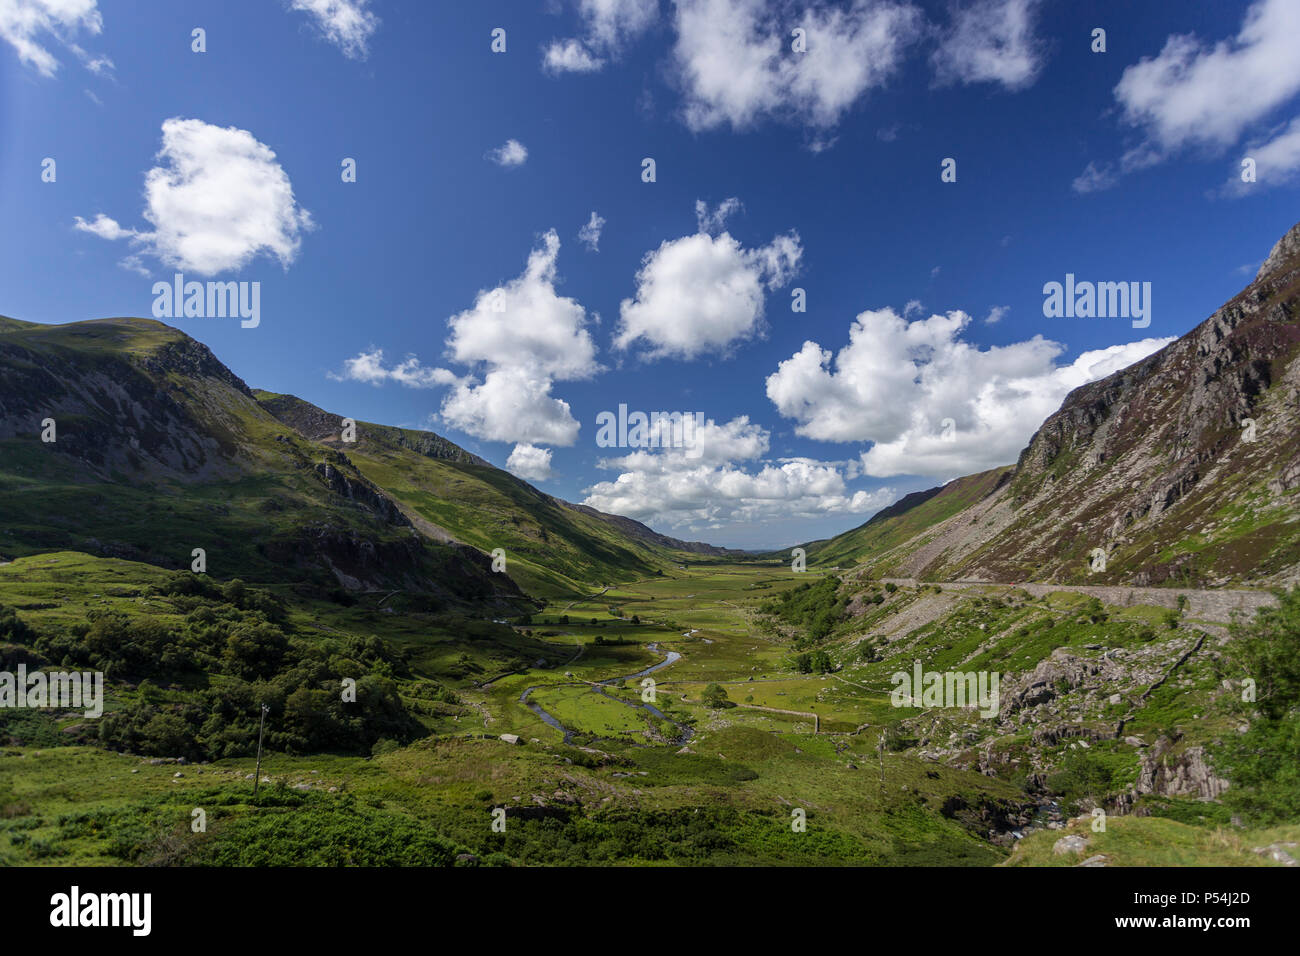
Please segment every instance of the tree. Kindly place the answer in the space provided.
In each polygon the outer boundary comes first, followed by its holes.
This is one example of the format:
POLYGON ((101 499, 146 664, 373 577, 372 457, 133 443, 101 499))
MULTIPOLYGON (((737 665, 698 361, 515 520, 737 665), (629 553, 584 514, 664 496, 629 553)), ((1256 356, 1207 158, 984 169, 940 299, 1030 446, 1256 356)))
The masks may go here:
POLYGON ((705 705, 714 709, 719 709, 727 706, 730 702, 726 690, 720 685, 716 683, 712 683, 707 685, 702 695, 702 700, 705 705))

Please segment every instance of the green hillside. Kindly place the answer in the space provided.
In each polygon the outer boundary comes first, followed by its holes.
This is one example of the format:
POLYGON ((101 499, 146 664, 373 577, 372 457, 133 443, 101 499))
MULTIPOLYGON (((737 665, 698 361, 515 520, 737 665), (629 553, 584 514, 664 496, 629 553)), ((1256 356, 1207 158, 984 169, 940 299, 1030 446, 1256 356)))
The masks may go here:
POLYGON ((328 447, 342 451, 363 475, 400 503, 424 533, 463 542, 489 554, 499 548, 505 551, 508 573, 527 593, 545 597, 561 594, 575 595, 634 577, 661 572, 696 556, 683 553, 672 542, 633 522, 644 534, 634 538, 595 511, 581 509, 548 495, 430 432, 357 422, 355 443, 341 441, 342 419, 293 396, 260 391, 255 393, 264 407, 288 425, 328 447))
POLYGON ((338 453, 293 433, 258 404, 247 387, 198 342, 160 323, 141 319, 106 319, 60 326, 20 325, 0 335, 0 555, 12 557, 50 551, 79 551, 177 569, 190 568, 195 548, 204 550, 208 573, 220 578, 287 584, 322 594, 332 589, 401 588, 421 591, 440 601, 519 605, 520 595, 505 577, 489 573, 486 559, 469 549, 437 545, 421 536, 390 501, 338 453), (46 420, 54 421, 53 441, 42 441, 46 420))

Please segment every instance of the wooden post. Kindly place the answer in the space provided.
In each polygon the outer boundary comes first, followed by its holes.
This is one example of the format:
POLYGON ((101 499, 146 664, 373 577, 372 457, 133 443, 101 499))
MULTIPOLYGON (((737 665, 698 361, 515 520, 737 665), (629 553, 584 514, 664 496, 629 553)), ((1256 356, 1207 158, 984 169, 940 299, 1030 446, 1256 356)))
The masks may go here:
POLYGON ((270 708, 264 703, 261 706, 261 714, 259 722, 259 732, 257 756, 255 774, 254 799, 256 798, 260 781, 260 769, 262 752, 263 730, 265 717, 270 708))

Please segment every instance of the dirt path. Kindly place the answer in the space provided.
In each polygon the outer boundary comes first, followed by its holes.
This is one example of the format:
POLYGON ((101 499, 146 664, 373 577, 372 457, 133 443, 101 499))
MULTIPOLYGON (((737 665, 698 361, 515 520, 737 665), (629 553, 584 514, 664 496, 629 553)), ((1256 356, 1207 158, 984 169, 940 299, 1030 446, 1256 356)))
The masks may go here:
POLYGON ((924 582, 909 578, 884 578, 883 582, 912 587, 933 585, 948 590, 966 591, 974 588, 1021 589, 1038 598, 1054 592, 1069 591, 1096 597, 1105 603, 1115 606, 1153 605, 1178 610, 1180 596, 1186 598, 1185 615, 1227 624, 1235 611, 1248 614, 1276 603, 1275 597, 1266 591, 1156 588, 1131 587, 1116 585, 1080 585, 1029 583, 1007 584, 973 580, 960 580, 949 582, 924 582))

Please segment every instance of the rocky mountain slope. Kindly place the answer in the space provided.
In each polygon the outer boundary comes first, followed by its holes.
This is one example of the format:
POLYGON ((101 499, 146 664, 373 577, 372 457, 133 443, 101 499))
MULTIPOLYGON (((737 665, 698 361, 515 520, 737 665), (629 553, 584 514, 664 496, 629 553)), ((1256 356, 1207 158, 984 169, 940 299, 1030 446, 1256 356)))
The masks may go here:
POLYGON ((811 559, 824 565, 860 561, 877 573, 930 580, 1047 581, 1102 584, 1216 586, 1232 583, 1283 584, 1300 580, 1300 296, 1300 224, 1277 243, 1252 284, 1185 335, 1137 364, 1071 392, 1060 409, 1043 423, 1014 466, 970 476, 918 496, 912 505, 830 540, 809 545, 811 559))

